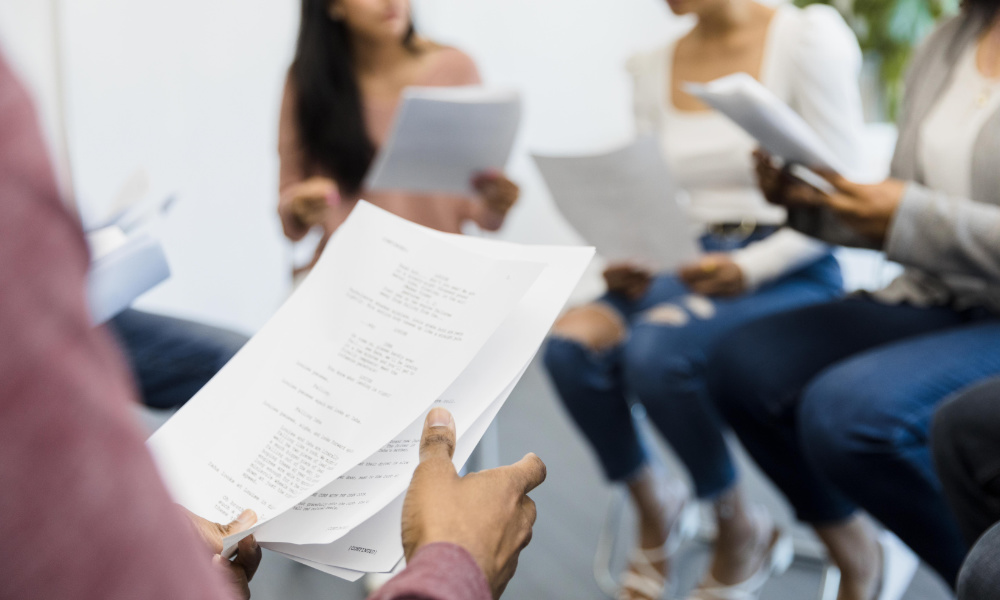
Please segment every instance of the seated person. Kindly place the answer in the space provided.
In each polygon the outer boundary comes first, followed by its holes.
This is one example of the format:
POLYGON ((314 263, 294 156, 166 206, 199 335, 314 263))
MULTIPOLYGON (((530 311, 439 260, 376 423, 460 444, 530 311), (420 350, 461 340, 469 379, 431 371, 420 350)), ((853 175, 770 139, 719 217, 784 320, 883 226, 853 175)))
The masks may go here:
POLYGON ((713 562, 701 587, 731 594, 761 587, 787 545, 764 508, 744 504, 734 463, 723 437, 724 426, 706 393, 705 358, 717 344, 724 344, 734 327, 758 317, 837 298, 842 294, 841 273, 828 245, 781 226, 787 218, 784 209, 766 204, 753 177, 752 153, 756 143, 737 126, 682 90, 684 81, 704 82, 737 72, 746 71, 799 112, 846 163, 860 157, 862 122, 858 80, 861 57, 854 35, 833 8, 816 6, 803 10, 788 4, 775 8, 749 0, 669 0, 673 12, 696 17, 692 30, 658 49, 635 56, 628 62, 634 83, 634 108, 637 130, 660 138, 668 166, 689 200, 690 216, 700 227, 705 256, 675 271, 653 274, 634 264, 612 265, 605 273, 609 292, 597 302, 573 309, 558 321, 545 351, 545 364, 562 402, 593 448, 608 479, 626 484, 639 515, 638 549, 622 581, 622 598, 660 598, 667 583, 670 549, 679 545, 683 506, 689 494, 679 481, 651 469, 634 430, 628 398, 642 402, 651 420, 680 457, 692 477, 697 499, 713 503, 719 531, 713 562))
POLYGON ((905 584, 892 591, 896 555, 879 546, 874 530, 859 516, 862 508, 896 534, 949 583, 953 585, 968 546, 948 508, 932 464, 928 438, 932 413, 951 393, 1000 373, 1000 169, 995 168, 995 142, 1000 136, 1000 29, 993 0, 964 1, 961 15, 942 24, 916 54, 908 76, 898 142, 889 179, 875 185, 858 185, 830 172, 825 175, 835 190, 825 194, 776 170, 766 155, 759 154, 759 178, 769 200, 790 207, 790 223, 825 240, 884 249, 888 258, 907 266, 903 275, 878 292, 763 318, 732 333, 709 361, 713 396, 751 455, 791 501, 800 519, 813 525, 841 572, 840 600, 897 599, 905 584))
POLYGON ((518 187, 500 173, 482 173, 473 181, 480 197, 456 195, 364 190, 363 181, 378 148, 386 141, 406 86, 459 86, 480 84, 480 76, 471 58, 456 48, 439 45, 416 34, 411 17, 409 0, 394 2, 391 7, 365 0, 302 0, 301 24, 295 58, 287 77, 281 111, 279 137, 280 173, 278 210, 286 237, 298 242, 315 226, 323 227, 324 236, 311 263, 295 271, 302 276, 317 260, 329 236, 344 221, 360 198, 416 223, 451 233, 461 233, 465 223, 473 223, 487 230, 498 230, 519 195, 518 187))
MULTIPOLYGON (((0 286, 4 291, 0 321, 0 479, 5 487, 0 497, 0 565, 0 598, 75 598, 85 600, 231 599, 248 596, 248 586, 262 555, 251 535, 241 543, 234 561, 217 556, 223 535, 246 529, 256 520, 249 510, 226 527, 190 516, 171 502, 131 413, 132 392, 127 373, 108 336, 91 327, 84 294, 87 263, 84 236, 62 205, 29 97, 0 57, 0 286)), ((449 458, 455 443, 454 421, 446 411, 430 411, 421 445, 421 461, 404 504, 404 540, 408 568, 374 597, 378 600, 488 600, 499 596, 515 569, 519 552, 529 541, 536 510, 526 493, 544 480, 544 465, 533 454, 514 465, 460 479, 449 458)))
POLYGON ((194 322, 127 308, 109 321, 109 327, 122 348, 139 388, 141 401, 147 406, 158 409, 171 409, 180 407, 192 397, 232 358, 247 341, 246 337, 231 331, 194 322))
POLYGON ((1000 597, 1000 487, 1000 379, 994 379, 960 392, 941 406, 934 417, 931 433, 934 463, 946 496, 967 542, 972 548, 960 572, 957 588, 959 600, 984 600, 1000 597))

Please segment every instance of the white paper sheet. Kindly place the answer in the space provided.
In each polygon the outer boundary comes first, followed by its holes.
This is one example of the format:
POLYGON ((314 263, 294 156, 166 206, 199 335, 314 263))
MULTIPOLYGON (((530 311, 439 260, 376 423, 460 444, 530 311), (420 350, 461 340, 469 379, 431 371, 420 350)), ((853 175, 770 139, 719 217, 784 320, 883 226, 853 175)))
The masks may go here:
POLYGON ((476 174, 489 169, 503 170, 510 155, 520 122, 521 104, 519 93, 514 90, 470 86, 466 87, 416 87, 406 89, 389 138, 378 153, 366 178, 365 188, 370 190, 391 189, 425 192, 446 192, 465 194, 473 191, 471 181, 476 174))
POLYGON ((88 274, 87 289, 87 299, 92 323, 96 325, 102 324, 130 306, 137 298, 170 277, 170 269, 162 246, 155 237, 145 234, 136 234, 128 237, 117 227, 112 226, 87 235, 93 249, 93 257, 88 274))
POLYGON ((260 332, 211 381, 148 441, 150 448, 175 499, 195 513, 214 521, 227 522, 247 507, 257 511, 260 527, 345 473, 388 442, 423 413, 447 389, 516 306, 544 267, 524 260, 500 260, 468 252, 456 252, 454 245, 428 234, 428 230, 361 202, 332 238, 314 271, 260 332))
MULTIPOLYGON (((466 430, 500 397, 506 398, 535 354, 593 256, 593 248, 527 246, 434 232, 433 235, 463 250, 496 258, 525 259, 531 258, 545 265, 545 269, 503 323, 438 401, 452 412, 460 432, 466 430)), ((379 453, 262 528, 256 534, 259 541, 301 544, 324 544, 332 542, 373 515, 406 489, 417 463, 417 445, 423 421, 416 418, 409 428, 379 453)))
POLYGON ((705 84, 688 83, 684 84, 685 91, 722 113, 751 135, 773 156, 810 167, 818 167, 833 170, 847 175, 843 164, 802 117, 751 76, 745 73, 736 73, 705 84))
POLYGON ((677 204, 677 191, 661 153, 658 141, 653 136, 642 136, 625 146, 602 154, 567 156, 532 155, 559 210, 573 227, 607 259, 613 261, 637 261, 659 270, 673 269, 698 255, 695 233, 684 208, 677 204))

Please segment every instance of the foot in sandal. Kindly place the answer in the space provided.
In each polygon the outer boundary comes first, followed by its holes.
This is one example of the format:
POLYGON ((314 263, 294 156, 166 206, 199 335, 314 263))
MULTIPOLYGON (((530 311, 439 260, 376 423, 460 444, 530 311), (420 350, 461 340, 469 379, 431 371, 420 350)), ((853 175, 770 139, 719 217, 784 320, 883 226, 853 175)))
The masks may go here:
POLYGON ((622 577, 618 600, 659 600, 669 585, 670 560, 681 545, 696 534, 698 527, 698 510, 685 486, 676 480, 667 479, 647 469, 641 475, 628 484, 638 512, 638 547, 631 557, 628 568, 622 577))
POLYGON ((719 532, 711 565, 698 588, 689 596, 689 600, 757 600, 762 588, 770 577, 784 572, 792 562, 793 554, 791 539, 777 528, 769 514, 761 507, 744 507, 738 489, 726 493, 734 496, 720 498, 716 504, 716 514, 719 521, 719 532))

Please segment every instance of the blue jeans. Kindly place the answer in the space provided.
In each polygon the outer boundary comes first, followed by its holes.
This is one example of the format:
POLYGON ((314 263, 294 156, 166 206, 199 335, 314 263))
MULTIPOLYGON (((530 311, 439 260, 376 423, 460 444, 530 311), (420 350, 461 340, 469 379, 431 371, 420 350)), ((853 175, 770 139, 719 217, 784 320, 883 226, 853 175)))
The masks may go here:
MULTIPOLYGON (((647 458, 634 427, 628 400, 642 402, 651 421, 671 445, 690 472, 699 498, 712 498, 735 483, 735 469, 723 435, 723 424, 706 391, 706 357, 733 329, 756 318, 784 310, 829 300, 841 294, 842 283, 838 263, 828 255, 808 266, 754 292, 733 298, 706 298, 692 294, 675 275, 659 275, 642 298, 634 302, 615 294, 607 294, 601 301, 621 313, 630 332, 622 345, 597 353, 575 341, 557 337, 550 338, 544 352, 544 362, 564 406, 592 445, 609 480, 626 480, 644 465, 647 458), (667 307, 678 316, 668 323, 648 318, 648 309, 667 307)), ((735 243, 723 238, 705 236, 701 241, 707 252, 732 250, 764 236, 735 243)))
POLYGON ((166 409, 179 407, 187 401, 225 365, 247 341, 246 337, 233 332, 189 321, 127 309, 109 321, 110 329, 117 337, 129 362, 140 389, 143 403, 153 408, 166 409))
POLYGON ((734 332, 709 361, 710 388, 723 414, 752 456, 789 499, 801 520, 818 525, 839 523, 862 507, 900 537, 948 581, 953 583, 967 547, 949 510, 933 468, 928 441, 930 422, 937 406, 951 394, 979 380, 1000 373, 1000 318, 983 310, 958 312, 946 307, 920 308, 904 305, 884 305, 868 299, 851 299, 801 309, 761 319, 734 332))

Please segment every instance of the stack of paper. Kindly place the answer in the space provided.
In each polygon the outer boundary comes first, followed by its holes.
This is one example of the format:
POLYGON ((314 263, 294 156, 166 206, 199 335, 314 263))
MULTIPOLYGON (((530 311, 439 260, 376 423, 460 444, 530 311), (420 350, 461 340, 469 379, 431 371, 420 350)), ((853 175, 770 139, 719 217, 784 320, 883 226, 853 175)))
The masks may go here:
POLYGON ((424 414, 437 403, 453 413, 459 434, 456 463, 463 464, 531 360, 593 254, 590 248, 530 247, 444 234, 415 225, 362 202, 333 236, 316 267, 288 301, 231 362, 148 441, 175 499, 198 515, 226 523, 247 507, 256 511, 260 520, 254 532, 263 545, 323 570, 351 579, 363 572, 387 572, 403 557, 399 539, 401 500, 418 460, 418 445, 424 414))
POLYGON ((502 170, 509 158, 520 123, 521 105, 519 93, 515 90, 470 86, 466 87, 416 87, 406 89, 389 137, 377 155, 365 180, 365 188, 371 190, 389 189, 422 192, 443 192, 466 194, 473 191, 472 180, 478 174, 488 170, 502 170))
POLYGON ((167 212, 172 204, 175 197, 171 196, 159 202, 130 201, 115 209, 112 214, 90 229, 86 234, 91 256, 87 293, 92 322, 96 324, 104 323, 132 304, 137 298, 168 278, 170 274, 169 266, 162 246, 155 236, 141 231, 143 227, 167 212))
POLYGON ((573 227, 606 258, 613 261, 636 261, 660 270, 672 270, 698 255, 693 228, 684 209, 677 203, 677 190, 669 173, 656 139, 651 136, 644 136, 623 147, 602 154, 567 156, 532 155, 559 210, 573 227))

